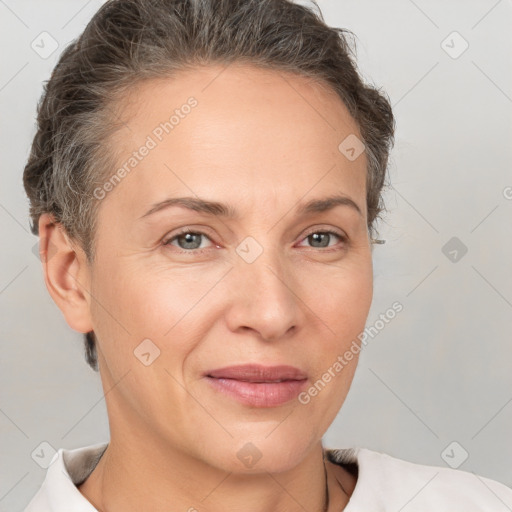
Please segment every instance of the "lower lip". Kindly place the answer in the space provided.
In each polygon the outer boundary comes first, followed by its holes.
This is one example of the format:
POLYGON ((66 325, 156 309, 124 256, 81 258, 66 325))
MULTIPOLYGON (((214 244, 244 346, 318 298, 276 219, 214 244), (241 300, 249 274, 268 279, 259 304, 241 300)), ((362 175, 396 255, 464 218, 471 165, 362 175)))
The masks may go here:
POLYGON ((214 388, 234 398, 243 404, 255 407, 274 407, 279 406, 288 402, 296 397, 306 385, 307 379, 299 380, 290 380, 272 383, 260 383, 243 381, 225 378, 217 378, 207 377, 207 379, 214 388))

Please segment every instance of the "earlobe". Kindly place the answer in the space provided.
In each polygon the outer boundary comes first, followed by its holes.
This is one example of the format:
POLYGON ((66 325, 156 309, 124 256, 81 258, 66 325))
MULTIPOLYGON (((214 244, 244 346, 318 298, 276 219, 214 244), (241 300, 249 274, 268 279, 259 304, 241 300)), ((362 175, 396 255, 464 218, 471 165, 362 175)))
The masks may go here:
POLYGON ((71 242, 62 225, 55 221, 50 214, 42 214, 39 220, 39 248, 43 269, 45 284, 52 298, 62 312, 69 326, 76 331, 84 333, 93 330, 90 312, 90 273, 84 252, 75 244, 71 242))

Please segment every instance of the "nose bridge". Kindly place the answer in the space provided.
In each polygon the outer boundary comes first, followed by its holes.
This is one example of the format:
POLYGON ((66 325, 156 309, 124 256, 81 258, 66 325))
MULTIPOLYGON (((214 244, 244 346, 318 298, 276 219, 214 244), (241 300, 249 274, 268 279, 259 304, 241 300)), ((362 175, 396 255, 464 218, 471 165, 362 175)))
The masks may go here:
MULTIPOLYGON (((290 328, 298 323, 300 310, 293 280, 293 274, 289 269, 281 247, 269 242, 264 244, 252 237, 246 237, 236 249, 237 255, 233 277, 236 281, 238 290, 229 315, 232 330, 243 327, 258 331, 263 338, 272 339, 284 335, 290 328)), ((271 235, 267 235, 264 240, 271 240, 271 235)))
POLYGON ((277 242, 273 240, 272 232, 264 234, 260 234, 253 236, 248 236, 240 242, 236 250, 238 256, 236 266, 241 275, 245 275, 249 281, 254 281, 255 286, 265 284, 270 291, 282 293, 281 287, 287 288, 286 283, 291 277, 291 273, 283 252, 284 248, 277 242))

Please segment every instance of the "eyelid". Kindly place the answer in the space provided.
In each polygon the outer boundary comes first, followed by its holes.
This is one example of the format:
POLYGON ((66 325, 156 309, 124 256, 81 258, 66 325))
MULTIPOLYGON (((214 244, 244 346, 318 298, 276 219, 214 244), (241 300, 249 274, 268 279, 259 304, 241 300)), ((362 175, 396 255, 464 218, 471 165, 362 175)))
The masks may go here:
POLYGON ((304 238, 314 233, 320 232, 324 232, 333 233, 345 239, 348 238, 348 237, 345 232, 338 228, 331 226, 324 225, 324 226, 320 225, 322 226, 315 226, 307 230, 303 237, 304 238))

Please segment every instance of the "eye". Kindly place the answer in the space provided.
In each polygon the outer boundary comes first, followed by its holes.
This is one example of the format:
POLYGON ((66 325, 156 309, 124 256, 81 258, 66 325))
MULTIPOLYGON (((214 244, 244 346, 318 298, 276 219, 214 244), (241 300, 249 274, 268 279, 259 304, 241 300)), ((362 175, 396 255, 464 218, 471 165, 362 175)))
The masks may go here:
POLYGON ((181 249, 181 252, 193 252, 199 249, 203 249, 208 247, 201 247, 203 239, 207 239, 211 241, 209 237, 205 233, 198 231, 194 231, 188 228, 185 228, 178 233, 163 242, 163 245, 168 246, 172 245, 181 249), (171 243, 176 241, 177 245, 173 243, 171 243))
MULTIPOLYGON (((339 232, 332 230, 316 230, 311 232, 302 240, 307 240, 313 248, 321 248, 332 247, 337 244, 331 245, 330 246, 330 242, 334 239, 338 239, 342 242, 348 242, 347 236, 339 232)), ((341 249, 344 245, 343 243, 341 249)))
MULTIPOLYGON (((207 240, 212 242, 209 236, 203 232, 199 231, 195 231, 190 228, 183 228, 183 229, 163 242, 163 246, 172 246, 177 247, 178 252, 186 253, 201 252, 202 249, 208 249, 201 243, 207 240)), ((348 242, 348 237, 342 233, 331 229, 321 230, 317 229, 311 232, 302 240, 307 240, 313 248, 321 249, 331 247, 335 247, 336 243, 332 244, 332 241, 337 239, 342 242, 340 249, 344 247, 344 243, 348 242)))

